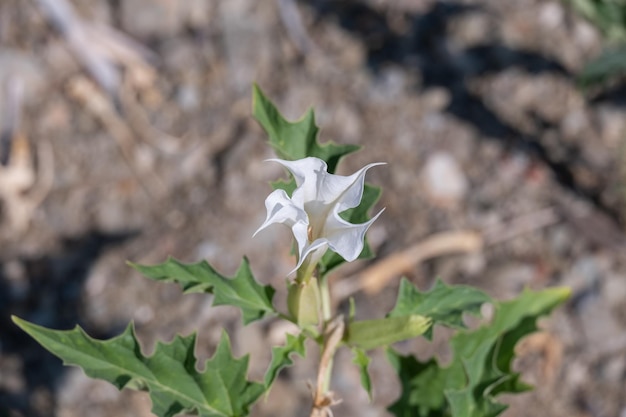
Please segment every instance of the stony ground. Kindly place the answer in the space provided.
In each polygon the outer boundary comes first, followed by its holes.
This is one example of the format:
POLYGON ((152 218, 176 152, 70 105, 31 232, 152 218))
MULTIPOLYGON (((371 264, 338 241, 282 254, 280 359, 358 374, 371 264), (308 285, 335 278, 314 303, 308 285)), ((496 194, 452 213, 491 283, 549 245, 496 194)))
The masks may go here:
MULTIPOLYGON (((436 2, 427 0, 313 0, 295 5, 289 1, 193 0, 182 2, 164 0, 72 1, 73 13, 52 0, 0 1, 0 123, 2 127, 0 179, 0 415, 19 416, 149 416, 149 400, 145 394, 118 391, 110 385, 91 380, 43 352, 9 322, 10 313, 55 328, 69 328, 78 323, 94 336, 113 337, 132 319, 146 348, 179 332, 200 331, 199 357, 210 357, 222 328, 229 330, 237 353, 251 353, 251 377, 259 379, 269 359, 269 343, 280 344, 288 326, 271 320, 243 328, 236 310, 210 307, 210 299, 198 295, 182 297, 177 286, 150 282, 125 266, 125 260, 154 264, 171 255, 187 261, 205 259, 230 275, 246 254, 258 279, 283 289, 285 274, 292 268, 289 235, 278 227, 250 238, 265 216, 263 202, 281 169, 262 160, 274 156, 251 113, 251 84, 256 81, 287 115, 294 119, 314 105, 323 140, 364 145, 362 151, 345 159, 339 171, 347 174, 372 161, 387 161, 388 165, 371 170, 367 180, 385 189, 378 206, 387 209, 369 233, 380 259, 447 232, 475 232, 482 246, 470 252, 447 249, 416 263, 405 275, 423 289, 439 277, 447 282, 473 284, 500 298, 512 297, 524 287, 567 285, 574 291, 572 300, 542 324, 544 331, 521 344, 519 366, 536 391, 510 398, 506 416, 626 416, 626 237, 626 109, 609 94, 578 90, 574 75, 601 50, 601 35, 560 2, 533 0, 436 2)), ((383 416, 400 389, 381 352, 372 364, 376 398, 369 405, 347 352, 340 353, 333 387, 344 402, 336 408, 335 416, 383 416)), ((254 409, 255 416, 307 416, 316 358, 312 354, 281 377, 267 400, 254 409)), ((396 278, 377 290, 355 293, 363 317, 381 316, 394 304, 396 278)), ((336 272, 337 287, 346 290, 370 264, 362 263, 336 272)), ((438 349, 418 340, 400 347, 424 356, 438 349)))

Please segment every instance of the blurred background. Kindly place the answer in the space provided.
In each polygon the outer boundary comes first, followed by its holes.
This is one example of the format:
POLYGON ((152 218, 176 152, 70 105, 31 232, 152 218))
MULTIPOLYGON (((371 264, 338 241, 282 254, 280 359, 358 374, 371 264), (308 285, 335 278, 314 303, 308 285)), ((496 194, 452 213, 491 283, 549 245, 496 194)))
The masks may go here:
MULTIPOLYGON (((626 87, 625 78, 626 5, 613 0, 476 0, 472 1, 386 0, 0 0, 0 416, 149 416, 150 403, 145 393, 119 392, 111 385, 86 378, 79 369, 63 367, 11 323, 10 314, 61 330, 79 324, 95 337, 113 337, 133 319, 147 353, 154 342, 199 329, 198 357, 209 358, 223 327, 230 333, 237 354, 251 353, 251 378, 261 379, 270 358, 270 344, 281 344, 290 327, 269 319, 243 329, 238 311, 226 307, 210 308, 210 297, 182 294, 175 285, 150 282, 131 270, 124 262, 157 263, 172 255, 186 261, 206 259, 225 275, 233 274, 243 255, 248 256, 258 280, 275 285, 284 295, 284 279, 293 266, 288 231, 277 227, 251 237, 265 217, 264 200, 271 190, 267 182, 283 175, 280 167, 262 161, 273 156, 262 131, 251 116, 251 86, 255 81, 290 119, 314 106, 323 140, 363 145, 363 150, 343 160, 339 173, 349 174, 369 162, 386 161, 388 165, 368 171, 368 181, 384 188, 378 208, 387 207, 368 235, 380 258, 401 254, 411 267, 391 265, 386 275, 363 281, 377 260, 352 264, 334 273, 336 301, 342 305, 350 294, 356 297, 359 318, 381 317, 393 306, 400 274, 426 290, 437 276, 448 283, 470 283, 501 299, 513 297, 525 287, 570 286, 574 297, 541 325, 544 330, 520 344, 517 367, 537 390, 509 398, 507 416, 626 417, 626 87)), ((336 416, 389 416, 385 410, 400 390, 381 351, 371 364, 375 394, 370 405, 348 352, 341 351, 333 386, 344 402, 334 410, 336 416)), ((305 381, 314 381, 316 359, 313 346, 309 357, 283 373, 268 398, 254 408, 254 416, 309 416, 310 392, 305 381)), ((417 339, 397 346, 402 352, 445 356, 446 331, 438 328, 433 345, 417 339)))

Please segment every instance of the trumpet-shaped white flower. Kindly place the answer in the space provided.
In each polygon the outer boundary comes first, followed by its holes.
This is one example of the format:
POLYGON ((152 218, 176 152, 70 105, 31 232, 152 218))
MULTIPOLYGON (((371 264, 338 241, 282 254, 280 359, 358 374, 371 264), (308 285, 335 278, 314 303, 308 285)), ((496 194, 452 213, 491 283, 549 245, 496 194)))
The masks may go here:
POLYGON ((277 159, 268 160, 280 163, 293 174, 297 187, 290 198, 284 190, 275 190, 266 199, 267 218, 254 235, 273 223, 281 223, 291 228, 298 247, 298 257, 297 270, 307 259, 307 264, 315 266, 328 247, 348 261, 354 261, 363 250, 365 233, 382 212, 382 210, 366 223, 353 224, 341 218, 338 213, 359 206, 363 193, 365 172, 370 168, 385 163, 374 163, 366 166, 350 176, 333 175, 327 172, 327 164, 322 160, 312 156, 294 161, 288 161, 277 159))

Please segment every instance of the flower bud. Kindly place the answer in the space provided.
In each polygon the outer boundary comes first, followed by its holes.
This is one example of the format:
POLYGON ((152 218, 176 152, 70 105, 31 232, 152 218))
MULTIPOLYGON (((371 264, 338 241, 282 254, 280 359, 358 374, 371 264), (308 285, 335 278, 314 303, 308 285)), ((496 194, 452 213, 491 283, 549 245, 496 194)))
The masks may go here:
POLYGON ((383 319, 359 321, 349 323, 347 329, 344 339, 348 345, 355 346, 367 350, 392 344, 396 342, 413 338, 425 333, 431 325, 431 319, 417 314, 397 317, 388 317, 383 319))

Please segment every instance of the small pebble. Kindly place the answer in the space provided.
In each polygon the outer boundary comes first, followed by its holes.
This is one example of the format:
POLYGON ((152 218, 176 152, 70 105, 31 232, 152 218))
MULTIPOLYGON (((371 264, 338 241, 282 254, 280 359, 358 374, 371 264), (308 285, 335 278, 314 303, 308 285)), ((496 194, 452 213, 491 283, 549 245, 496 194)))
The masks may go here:
POLYGON ((466 177, 455 159, 448 152, 438 152, 431 155, 428 159, 423 169, 423 177, 426 190, 432 202, 438 205, 453 205, 459 203, 467 193, 469 185, 466 177))

